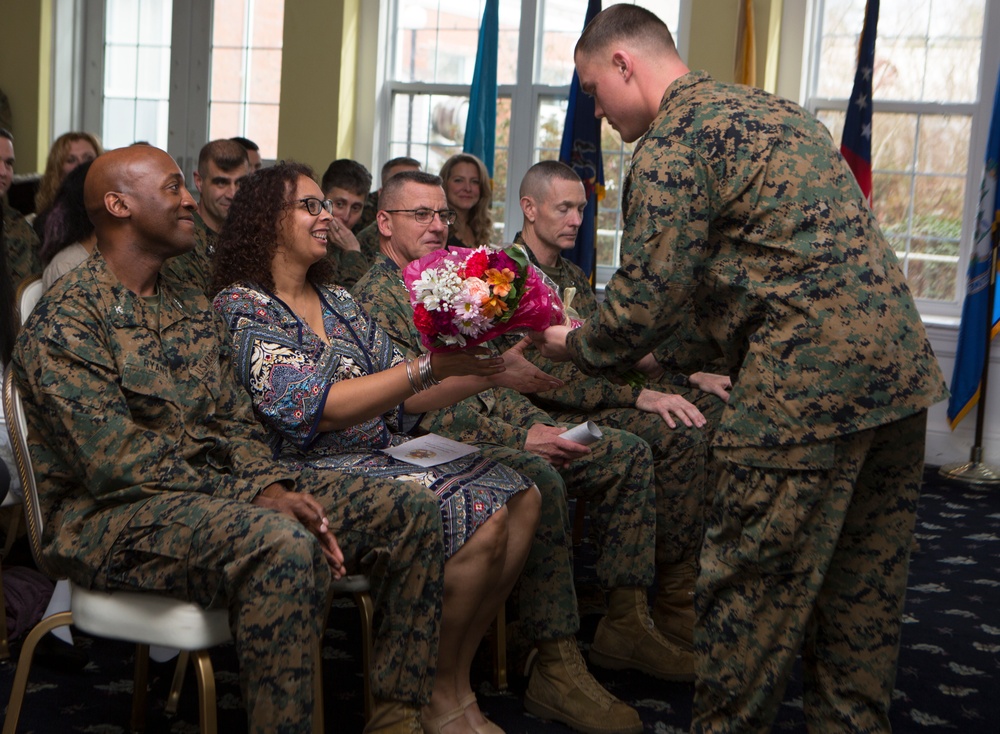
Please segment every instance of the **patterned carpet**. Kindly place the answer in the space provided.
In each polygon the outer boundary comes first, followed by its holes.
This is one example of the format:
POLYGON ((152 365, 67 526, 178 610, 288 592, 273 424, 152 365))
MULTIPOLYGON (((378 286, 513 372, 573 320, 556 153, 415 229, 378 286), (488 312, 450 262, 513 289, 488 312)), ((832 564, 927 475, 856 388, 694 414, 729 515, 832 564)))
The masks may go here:
MULTIPOLYGON (((917 538, 921 546, 912 559, 903 641, 891 719, 894 732, 961 732, 965 734, 1000 733, 1000 489, 984 490, 944 484, 929 470, 918 517, 917 538)), ((33 668, 19 732, 113 734, 127 731, 130 708, 132 647, 124 644, 84 638, 79 641, 92 660, 82 673, 60 673, 37 665, 33 668)), ((327 732, 359 732, 363 728, 358 616, 351 600, 336 600, 324 651, 327 732)), ((639 674, 615 673, 594 669, 599 681, 639 710, 646 731, 664 734, 686 732, 690 723, 692 685, 663 683, 639 674)), ((559 725, 549 725, 523 712, 519 699, 525 681, 512 668, 510 690, 501 694, 490 685, 484 663, 478 688, 482 707, 506 732, 570 731, 559 725)), ((196 698, 190 673, 177 717, 164 716, 163 703, 173 671, 172 664, 151 664, 151 691, 147 730, 150 734, 198 732, 196 698)), ((228 733, 246 731, 232 649, 220 648, 213 655, 218 687, 219 731, 228 733)), ((592 552, 585 542, 577 560, 585 624, 579 639, 590 642, 599 617, 600 595, 593 585, 592 552)), ((805 731, 801 708, 801 678, 797 673, 782 705, 775 732, 805 731)), ((0 662, 0 689, 9 690, 15 665, 0 662)), ((515 624, 510 655, 518 658, 515 624)))

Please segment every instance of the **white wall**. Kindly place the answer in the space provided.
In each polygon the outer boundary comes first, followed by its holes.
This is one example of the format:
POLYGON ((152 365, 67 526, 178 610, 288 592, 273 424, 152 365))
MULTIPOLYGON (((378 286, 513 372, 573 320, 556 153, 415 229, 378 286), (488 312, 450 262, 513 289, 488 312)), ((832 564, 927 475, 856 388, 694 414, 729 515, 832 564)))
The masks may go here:
MULTIPOLYGON (((968 461, 974 440, 976 418, 975 410, 971 411, 953 432, 950 428, 946 414, 947 401, 934 406, 929 412, 925 460, 927 464, 937 465, 968 461)), ((991 387, 987 391, 986 410, 982 443, 983 462, 1000 467, 1000 350, 994 341, 990 362, 990 377, 991 387)), ((949 385, 954 367, 958 330, 955 326, 927 325, 928 336, 949 385)))

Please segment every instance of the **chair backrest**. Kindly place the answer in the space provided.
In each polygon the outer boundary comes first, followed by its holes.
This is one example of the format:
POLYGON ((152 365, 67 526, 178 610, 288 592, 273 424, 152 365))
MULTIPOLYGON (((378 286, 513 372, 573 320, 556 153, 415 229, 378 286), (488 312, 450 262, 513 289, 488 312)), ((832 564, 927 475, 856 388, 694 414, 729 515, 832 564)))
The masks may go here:
POLYGON ((27 277, 18 285, 15 300, 18 309, 19 323, 23 325, 44 292, 44 285, 40 275, 33 275, 27 277))
POLYGON ((52 572, 43 559, 42 546, 43 519, 39 501, 38 492, 27 443, 28 430, 23 405, 13 380, 13 369, 7 369, 3 382, 3 402, 4 412, 18 474, 22 484, 24 507, 28 534, 33 555, 40 570, 51 578, 60 578, 61 574, 52 572))

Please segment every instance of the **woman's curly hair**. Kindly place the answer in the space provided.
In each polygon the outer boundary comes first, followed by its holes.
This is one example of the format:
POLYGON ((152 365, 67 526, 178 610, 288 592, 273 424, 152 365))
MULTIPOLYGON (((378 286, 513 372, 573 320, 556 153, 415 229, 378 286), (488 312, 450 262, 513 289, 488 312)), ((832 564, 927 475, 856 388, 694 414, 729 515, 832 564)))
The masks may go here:
MULTIPOLYGON (((271 268, 274 255, 278 248, 278 229, 283 218, 288 216, 299 178, 306 177, 315 180, 313 170, 305 164, 283 161, 274 166, 256 171, 244 179, 233 200, 215 246, 212 292, 216 293, 235 283, 243 283, 273 291, 275 286, 271 268)), ((334 268, 328 258, 323 258, 308 269, 307 279, 316 286, 333 282, 334 268)))

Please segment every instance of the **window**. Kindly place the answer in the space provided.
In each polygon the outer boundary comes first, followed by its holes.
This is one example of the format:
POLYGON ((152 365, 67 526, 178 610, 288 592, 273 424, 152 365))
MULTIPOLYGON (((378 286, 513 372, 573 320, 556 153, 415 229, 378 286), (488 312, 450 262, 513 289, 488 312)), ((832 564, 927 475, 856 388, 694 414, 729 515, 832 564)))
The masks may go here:
POLYGON ((227 138, 239 135, 253 140, 259 146, 263 159, 275 159, 277 154, 278 118, 280 94, 284 0, 214 0, 212 43, 212 59, 209 139, 227 138))
POLYGON ((140 4, 137 0, 106 0, 106 27, 104 43, 104 109, 102 131, 103 144, 109 149, 128 145, 142 139, 162 149, 167 147, 170 70, 170 35, 172 8, 172 0, 149 0, 140 4))
POLYGON ((142 140, 169 151, 188 175, 193 171, 201 146, 210 139, 241 135, 257 141, 264 159, 276 156, 284 0, 215 0, 209 3, 192 0, 106 0, 87 4, 82 19, 86 35, 81 77, 85 91, 80 117, 82 129, 101 130, 104 146, 110 149, 142 140))
MULTIPOLYGON (((484 2, 451 0, 392 0, 389 16, 388 41, 391 57, 387 67, 386 92, 379 117, 389 121, 381 131, 380 161, 407 154, 421 161, 426 171, 437 172, 448 156, 461 151, 484 2)), ((497 134, 493 187, 497 240, 511 241, 521 224, 521 210, 513 204, 508 212, 506 202, 517 202, 517 188, 526 170, 538 160, 558 158, 573 67, 572 50, 583 28, 587 3, 580 0, 523 0, 499 5, 497 134)), ((621 226, 619 204, 621 185, 632 146, 624 147, 616 132, 604 124, 603 145, 607 194, 599 211, 598 264, 609 272, 616 264, 621 226)), ((680 0, 647 0, 637 3, 657 13, 676 35, 679 23, 680 0)))
MULTIPOLYGON (((985 88, 986 71, 996 68, 997 59, 983 59, 987 4, 996 16, 1000 8, 998 0, 881 0, 873 84, 874 107, 872 140, 873 210, 895 250, 912 291, 925 314, 958 315, 964 290, 966 258, 961 254, 973 237, 975 207, 971 191, 978 191, 983 149, 974 133, 988 124, 993 87, 985 88)), ((818 0, 814 20, 814 50, 807 105, 827 125, 836 141, 840 141, 856 63, 856 52, 864 16, 865 0, 818 0)))

